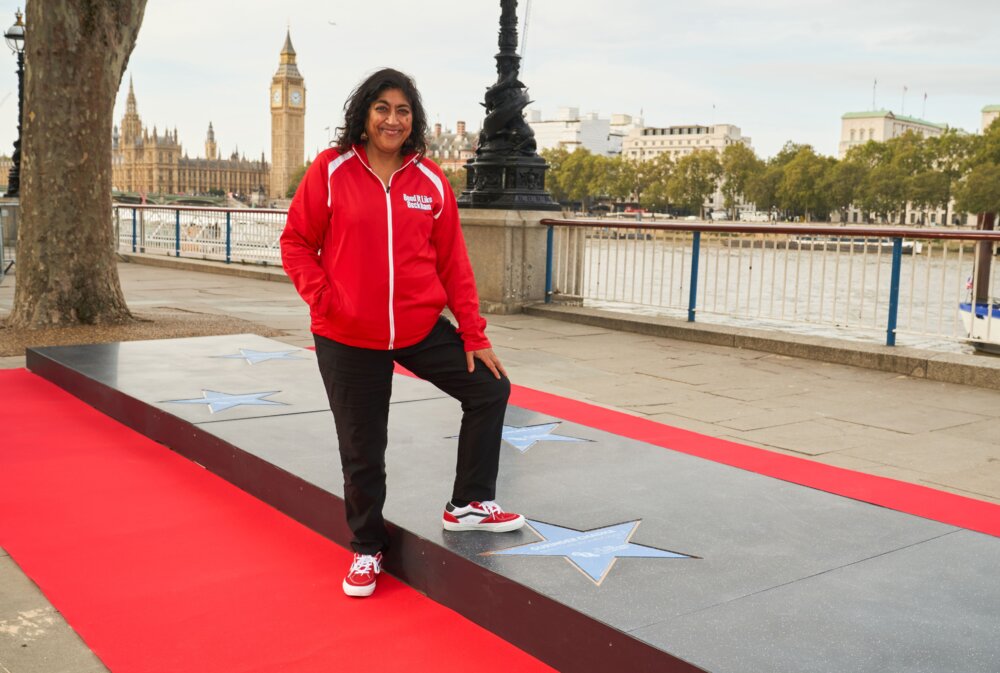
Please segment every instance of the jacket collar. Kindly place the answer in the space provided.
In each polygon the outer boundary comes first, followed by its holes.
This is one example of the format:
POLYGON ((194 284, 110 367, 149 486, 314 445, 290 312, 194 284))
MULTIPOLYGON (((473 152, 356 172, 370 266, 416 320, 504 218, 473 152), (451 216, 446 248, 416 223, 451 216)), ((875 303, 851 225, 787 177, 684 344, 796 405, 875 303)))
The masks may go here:
MULTIPOLYGON (((370 164, 364 144, 352 144, 352 149, 361 162, 370 169, 370 164)), ((410 152, 402 155, 401 169, 410 163, 419 158, 416 152, 410 152)))

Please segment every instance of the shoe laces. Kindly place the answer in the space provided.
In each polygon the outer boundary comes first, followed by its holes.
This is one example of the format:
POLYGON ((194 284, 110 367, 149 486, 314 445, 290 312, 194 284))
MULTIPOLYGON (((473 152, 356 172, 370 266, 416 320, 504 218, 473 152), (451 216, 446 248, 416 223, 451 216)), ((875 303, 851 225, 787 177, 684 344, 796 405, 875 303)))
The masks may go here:
POLYGON ((373 570, 375 574, 380 573, 380 561, 375 556, 369 555, 355 554, 354 560, 351 567, 349 574, 368 575, 372 573, 373 570))
POLYGON ((503 513, 503 509, 494 501, 481 501, 480 503, 481 507, 491 515, 503 513))

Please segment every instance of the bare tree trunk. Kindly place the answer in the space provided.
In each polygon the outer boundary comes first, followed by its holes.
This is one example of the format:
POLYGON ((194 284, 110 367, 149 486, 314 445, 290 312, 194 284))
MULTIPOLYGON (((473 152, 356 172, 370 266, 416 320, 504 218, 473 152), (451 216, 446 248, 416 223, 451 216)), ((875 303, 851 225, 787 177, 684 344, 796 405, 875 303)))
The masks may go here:
POLYGON ((26 9, 24 132, 21 174, 21 206, 15 298, 10 324, 23 327, 124 322, 131 318, 119 282, 113 246, 111 190, 111 138, 113 107, 122 76, 142 22, 146 0, 29 0, 26 9))
MULTIPOLYGON (((979 241, 976 245, 976 252, 974 276, 976 280, 976 285, 974 289, 974 303, 984 303, 990 301, 991 289, 991 266, 993 254, 993 243, 989 241, 979 241)), ((979 213, 977 219, 977 230, 993 231, 996 217, 996 213, 979 213)))

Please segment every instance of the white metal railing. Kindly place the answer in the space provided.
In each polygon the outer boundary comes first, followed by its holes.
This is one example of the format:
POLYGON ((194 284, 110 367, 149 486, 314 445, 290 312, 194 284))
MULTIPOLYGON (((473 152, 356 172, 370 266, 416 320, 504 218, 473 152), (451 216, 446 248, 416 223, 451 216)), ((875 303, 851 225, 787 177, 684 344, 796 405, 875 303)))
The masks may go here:
POLYGON ((232 209, 134 205, 116 205, 114 209, 114 224, 118 249, 220 261, 280 265, 279 240, 288 211, 259 209, 232 209))
MULTIPOLYGON (((546 220, 551 229, 551 297, 556 300, 580 301, 586 305, 616 307, 639 313, 685 314, 692 321, 697 317, 784 329, 794 325, 823 334, 869 338, 885 335, 887 344, 894 345, 897 334, 912 345, 969 339, 969 328, 962 320, 961 303, 969 304, 973 288, 980 287, 980 312, 996 304, 1000 289, 997 254, 1000 232, 866 229, 859 227, 789 227, 770 225, 718 225, 698 223, 640 225, 590 221, 546 220), (989 247, 995 263, 989 266, 989 277, 980 280, 976 257, 977 240, 989 247)), ((1000 322, 985 320, 982 338, 1000 343, 1000 322)))

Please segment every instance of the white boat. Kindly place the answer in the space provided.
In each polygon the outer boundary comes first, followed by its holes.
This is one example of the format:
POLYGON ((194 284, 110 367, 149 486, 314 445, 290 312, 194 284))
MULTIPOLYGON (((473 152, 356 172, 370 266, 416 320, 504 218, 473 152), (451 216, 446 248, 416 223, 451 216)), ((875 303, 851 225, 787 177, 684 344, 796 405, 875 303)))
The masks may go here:
POLYGON ((965 330, 968 334, 968 342, 978 350, 996 354, 1000 354, 1000 304, 995 303, 991 306, 984 302, 975 304, 974 317, 971 302, 963 302, 958 305, 965 330))
MULTIPOLYGON (((891 253, 894 244, 891 239, 868 237, 831 236, 821 236, 803 235, 789 240, 787 245, 788 249, 800 249, 805 250, 868 253, 891 253)), ((921 241, 903 240, 901 248, 901 254, 906 255, 921 254, 923 245, 921 241)))

